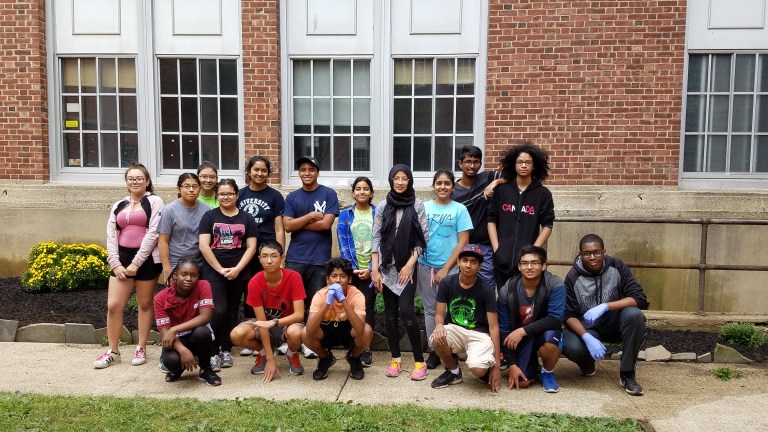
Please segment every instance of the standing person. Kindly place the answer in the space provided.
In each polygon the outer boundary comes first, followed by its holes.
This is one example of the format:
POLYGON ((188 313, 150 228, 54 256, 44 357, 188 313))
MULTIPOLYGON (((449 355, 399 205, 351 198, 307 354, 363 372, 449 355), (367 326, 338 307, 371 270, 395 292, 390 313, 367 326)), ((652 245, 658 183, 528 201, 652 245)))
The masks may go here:
MULTIPOLYGON (((426 336, 428 341, 435 327, 435 312, 437 291, 440 281, 448 275, 458 272, 456 265, 459 253, 469 240, 472 223, 469 213, 464 205, 451 200, 451 194, 453 190, 455 178, 452 172, 447 170, 438 170, 434 176, 432 184, 436 198, 425 203, 429 231, 430 235, 426 250, 418 259, 419 264, 417 274, 417 289, 421 294, 424 310, 426 336)), ((435 351, 431 350, 427 359, 426 364, 428 369, 436 369, 440 364, 440 359, 435 351)))
MULTIPOLYGON (((237 202, 238 209, 252 216, 258 229, 257 244, 261 244, 268 240, 276 240, 281 246, 285 247, 285 231, 283 227, 282 214, 285 202, 281 193, 268 185, 268 177, 271 172, 271 165, 269 160, 261 156, 255 156, 250 158, 244 169, 246 186, 239 191, 237 202)), ((252 259, 250 263, 251 274, 255 275, 263 269, 259 259, 252 259)), ((253 307, 246 302, 243 306, 244 318, 255 318, 253 307)), ((244 355, 249 355, 253 354, 252 350, 244 347, 239 354, 244 355)), ((245 298, 249 293, 243 292, 245 298)))
POLYGON ((215 372, 222 367, 230 367, 234 364, 231 355, 232 343, 229 332, 238 324, 238 312, 243 291, 247 285, 251 275, 248 265, 255 253, 257 244, 257 230, 252 217, 236 207, 238 187, 234 179, 222 179, 217 185, 215 189, 220 206, 207 212, 201 219, 199 230, 199 246, 205 261, 203 268, 203 277, 212 285, 215 307, 212 324, 216 340, 220 347, 220 354, 212 356, 211 363, 215 372))
POLYGON ((157 229, 164 206, 162 200, 153 193, 153 186, 148 170, 141 163, 132 163, 124 174, 129 195, 112 206, 107 225, 107 260, 112 270, 109 281, 108 289, 107 320, 108 350, 97 358, 93 365, 97 369, 102 369, 121 361, 121 354, 119 350, 119 339, 123 324, 124 309, 135 286, 138 306, 138 326, 139 340, 131 361, 131 365, 142 365, 146 363, 146 354, 145 349, 152 323, 152 303, 157 280, 162 268, 158 246, 158 234, 157 229))
MULTIPOLYGON (((334 190, 318 183, 320 166, 316 159, 310 156, 302 156, 296 162, 302 184, 301 188, 288 194, 283 213, 283 222, 286 232, 291 233, 291 241, 287 250, 285 266, 301 274, 307 297, 305 301, 305 311, 309 311, 309 303, 316 292, 325 285, 325 263, 331 258, 332 246, 332 228, 334 220, 339 214, 338 196, 334 190)), ((306 358, 316 358, 315 353, 303 348, 303 353, 306 358)))
POLYGON ((199 201, 198 197, 200 193, 201 184, 197 175, 193 173, 184 173, 179 176, 177 183, 178 199, 166 206, 163 212, 158 229, 159 237, 158 243, 160 256, 162 262, 164 278, 169 278, 172 270, 177 264, 181 257, 196 257, 201 264, 202 258, 199 247, 199 234, 198 230, 200 221, 205 213, 210 210, 209 206, 199 201))
POLYGON ((470 232, 468 243, 477 245, 483 252, 484 258, 479 274, 490 286, 495 287, 495 282, 493 262, 493 252, 488 234, 487 223, 487 210, 489 199, 497 186, 507 182, 501 175, 501 171, 480 171, 483 161, 482 149, 475 146, 464 146, 460 151, 458 165, 463 174, 455 183, 455 187, 451 194, 453 200, 464 205, 467 209, 472 220, 473 228, 470 232))
POLYGON ((161 358, 168 370, 165 378, 165 382, 174 382, 180 378, 184 370, 193 371, 196 366, 195 356, 199 359, 200 365, 199 379, 213 386, 221 385, 221 378, 210 368, 210 359, 214 349, 213 332, 209 324, 213 313, 214 305, 210 283, 200 279, 200 267, 197 257, 182 257, 169 276, 165 288, 154 297, 155 322, 162 339, 163 348, 161 358))
POLYGON ((527 388, 535 379, 539 364, 538 357, 542 358, 541 379, 544 392, 557 393, 559 388, 554 372, 554 368, 560 356, 562 345, 562 336, 561 332, 565 303, 565 287, 561 279, 547 271, 547 255, 546 250, 537 246, 529 245, 521 249, 518 265, 521 274, 510 279, 500 290, 497 304, 502 352, 509 367, 508 388, 527 388))
POLYGON ((413 187, 413 175, 409 167, 401 164, 394 165, 388 175, 390 190, 385 200, 379 203, 374 219, 372 246, 372 283, 383 296, 385 311, 387 339, 392 358, 385 373, 389 377, 398 377, 402 368, 402 362, 399 341, 399 329, 398 320, 402 318, 411 344, 415 363, 411 378, 415 380, 425 380, 427 371, 422 348, 421 332, 414 311, 414 302, 416 287, 413 277, 416 273, 417 261, 426 246, 429 236, 429 232, 424 204, 416 197, 413 187))
POLYGON ((540 183, 548 177, 548 157, 544 151, 530 143, 523 143, 507 150, 502 159, 502 175, 509 182, 496 188, 488 208, 488 234, 494 253, 495 280, 497 289, 504 285, 508 279, 518 274, 516 259, 522 246, 532 244, 543 248, 551 234, 555 217, 552 193, 540 183))
MULTIPOLYGON (((366 313, 366 322, 372 329, 375 325, 375 304, 377 291, 371 282, 371 249, 373 233, 373 222, 376 206, 371 204, 373 195, 373 188, 371 180, 366 177, 357 177, 352 184, 352 192, 355 203, 340 212, 337 228, 337 238, 341 258, 351 262, 354 270, 351 283, 365 295, 366 313)), ((369 347, 366 348, 361 355, 361 360, 364 367, 370 367, 372 363, 372 354, 369 347)))
POLYGON ((294 271, 282 267, 284 252, 282 245, 274 240, 267 240, 259 245, 259 253, 258 258, 261 262, 264 270, 258 273, 249 281, 247 303, 252 305, 255 317, 240 324, 231 331, 232 342, 257 353, 255 363, 251 370, 251 374, 264 374, 263 382, 268 384, 278 373, 275 358, 275 348, 281 343, 285 342, 288 348, 289 370, 292 375, 301 375, 305 372, 298 355, 302 340, 305 294, 300 275, 294 271))
POLYGON ((217 173, 218 173, 216 166, 212 163, 208 161, 203 161, 199 166, 197 170, 197 174, 201 182, 201 190, 198 199, 207 205, 211 208, 217 208, 219 205, 215 191, 215 187, 218 181, 217 173))
POLYGON ((646 320, 641 310, 647 309, 649 304, 642 288, 624 262, 615 257, 607 256, 603 239, 595 234, 588 234, 580 240, 578 254, 571 269, 565 278, 566 293, 565 324, 563 354, 570 360, 578 364, 582 377, 595 375, 595 361, 603 358, 606 351, 602 341, 622 342, 622 353, 620 365, 620 384, 629 395, 643 396, 643 389, 637 381, 635 372, 638 355, 645 336, 646 320))

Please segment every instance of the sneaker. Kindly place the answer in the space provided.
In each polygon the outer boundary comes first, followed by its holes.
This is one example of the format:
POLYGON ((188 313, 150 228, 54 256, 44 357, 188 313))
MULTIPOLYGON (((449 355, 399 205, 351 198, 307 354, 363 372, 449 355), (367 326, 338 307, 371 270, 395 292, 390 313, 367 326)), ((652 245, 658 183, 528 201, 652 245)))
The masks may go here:
POLYGON ((221 379, 213 370, 209 369, 202 369, 199 374, 199 379, 206 382, 209 386, 217 386, 221 385, 221 379))
MULTIPOLYGON (((310 349, 304 345, 302 344, 300 349, 301 349, 303 356, 307 359, 314 359, 318 358, 317 354, 310 349)), ((286 344, 286 348, 287 350, 287 346, 286 344)))
POLYGON ((503 353, 500 353, 499 356, 500 356, 500 360, 499 362, 500 366, 500 370, 503 371, 507 369, 508 369, 509 365, 508 365, 506 360, 504 357, 503 353))
POLYGON ((329 351, 327 356, 318 360, 318 364, 317 368, 313 373, 313 380, 322 380, 327 378, 329 368, 335 364, 336 360, 332 353, 329 351))
POLYGON ((402 368, 402 363, 401 361, 396 359, 392 359, 388 368, 387 368, 385 373, 387 377, 398 377, 402 368))
POLYGON ((460 384, 462 381, 462 374, 460 369, 459 374, 455 374, 449 370, 446 369, 445 371, 431 383, 431 387, 437 389, 444 388, 450 385, 460 384))
POLYGON ((136 347, 132 358, 131 363, 134 366, 142 365, 146 363, 146 353, 144 348, 142 347, 136 347))
POLYGON ((557 393, 559 390, 559 386, 557 382, 556 377, 554 372, 542 372, 540 376, 541 382, 542 382, 543 390, 548 393, 557 393))
POLYGON ((289 362, 289 372, 293 375, 303 375, 304 369, 300 361, 298 353, 293 353, 289 358, 288 356, 289 362))
POLYGON ((276 351, 278 355, 286 355, 288 350, 288 346, 287 343, 282 343, 277 349, 276 351))
POLYGON ((254 350, 253 350, 246 348, 242 348, 240 352, 240 355, 243 356, 249 356, 254 355, 254 350))
POLYGON ((596 371, 595 365, 593 363, 590 367, 583 369, 580 368, 580 372, 581 376, 586 377, 590 377, 595 375, 596 371))
POLYGON ((259 353, 257 353, 254 366, 251 369, 251 374, 260 374, 264 373, 265 368, 266 364, 266 358, 263 354, 259 353))
POLYGON ((167 373, 171 371, 164 365, 164 364, 162 360, 160 360, 159 363, 159 368, 162 372, 167 373))
POLYGON ((227 351, 222 351, 221 356, 220 354, 221 363, 221 367, 224 368, 229 368, 233 366, 233 359, 231 355, 231 352, 227 351))
POLYGON ((221 359, 219 355, 214 355, 211 357, 210 364, 211 368, 213 372, 217 372, 221 371, 221 359))
POLYGON ((368 368, 372 366, 372 352, 369 350, 364 350, 361 354, 360 358, 363 366, 364 368, 368 368))
POLYGON ((478 377, 478 379, 481 383, 485 384, 489 384, 490 376, 491 369, 489 368, 483 376, 478 377))
POLYGON ((441 365, 441 360, 438 355, 435 351, 430 351, 425 363, 426 363, 428 369, 435 369, 439 366, 441 365))
POLYGON ((424 362, 415 362, 413 371, 411 374, 410 379, 416 381, 420 381, 425 379, 428 373, 428 365, 424 362))
POLYGON ((355 357, 350 354, 346 355, 346 359, 350 366, 349 376, 355 380, 362 380, 364 377, 364 371, 362 363, 360 357, 355 357))
POLYGON ((636 396, 643 396, 643 390, 639 383, 636 380, 634 371, 632 372, 620 372, 620 385, 625 388, 626 393, 636 396))
POLYGON ((165 377, 165 382, 174 382, 178 380, 182 375, 183 371, 176 372, 172 372, 168 371, 165 377))
POLYGON ((108 367, 113 364, 121 362, 121 356, 119 352, 113 352, 109 349, 97 358, 93 365, 95 369, 103 369, 108 367))

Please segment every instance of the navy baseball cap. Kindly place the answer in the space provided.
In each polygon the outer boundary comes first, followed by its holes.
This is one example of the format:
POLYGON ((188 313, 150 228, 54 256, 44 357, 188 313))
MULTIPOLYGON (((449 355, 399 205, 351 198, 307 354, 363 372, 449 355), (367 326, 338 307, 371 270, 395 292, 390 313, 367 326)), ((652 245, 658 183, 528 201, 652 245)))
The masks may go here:
POLYGON ((458 256, 459 259, 465 256, 472 256, 478 259, 482 264, 483 260, 483 255, 482 251, 478 245, 472 244, 466 244, 462 249, 458 256))
POLYGON ((300 165, 303 163, 309 163, 315 166, 318 170, 319 172, 320 168, 319 162, 313 157, 311 156, 303 156, 299 158, 298 158, 296 162, 296 168, 299 169, 300 165))

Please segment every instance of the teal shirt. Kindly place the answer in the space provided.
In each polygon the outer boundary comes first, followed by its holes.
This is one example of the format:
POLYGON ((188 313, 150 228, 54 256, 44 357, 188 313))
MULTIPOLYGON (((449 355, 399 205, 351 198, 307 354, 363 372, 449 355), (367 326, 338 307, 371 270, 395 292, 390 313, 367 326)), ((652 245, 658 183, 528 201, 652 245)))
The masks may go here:
POLYGON ((442 268, 458 244, 458 233, 471 230, 473 226, 471 218, 467 209, 464 205, 454 201, 445 206, 436 204, 434 200, 424 203, 428 223, 429 235, 426 249, 420 258, 419 262, 433 268, 442 268))

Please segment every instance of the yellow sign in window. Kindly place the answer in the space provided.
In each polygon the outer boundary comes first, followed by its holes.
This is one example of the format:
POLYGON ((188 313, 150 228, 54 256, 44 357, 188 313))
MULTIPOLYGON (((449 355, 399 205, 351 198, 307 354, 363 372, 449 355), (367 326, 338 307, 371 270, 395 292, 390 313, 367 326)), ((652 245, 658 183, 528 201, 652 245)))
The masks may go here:
POLYGON ((68 128, 77 128, 79 125, 79 121, 77 120, 66 120, 65 123, 65 127, 68 128))

